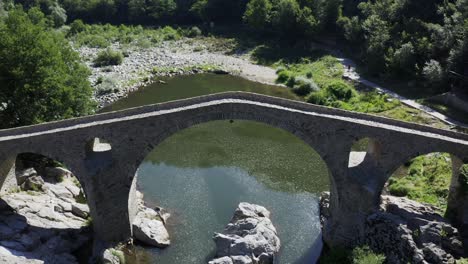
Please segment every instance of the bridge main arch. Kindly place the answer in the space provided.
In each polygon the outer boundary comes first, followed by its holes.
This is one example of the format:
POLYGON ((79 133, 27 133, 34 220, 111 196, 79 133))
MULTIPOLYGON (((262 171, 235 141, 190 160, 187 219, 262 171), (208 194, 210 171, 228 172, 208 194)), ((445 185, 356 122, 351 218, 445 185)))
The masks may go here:
POLYGON ((314 127, 310 124, 306 125, 295 118, 291 116, 283 117, 274 113, 261 114, 253 112, 247 108, 243 110, 232 110, 221 113, 213 113, 208 111, 169 120, 162 126, 154 126, 150 125, 146 128, 140 131, 140 135, 145 135, 137 142, 141 147, 140 151, 134 155, 135 159, 132 162, 131 180, 129 194, 129 222, 131 223, 135 215, 136 201, 135 197, 137 171, 139 166, 148 155, 152 151, 160 144, 172 136, 181 131, 194 126, 214 121, 223 121, 237 120, 250 121, 263 124, 286 131, 299 139, 319 154, 319 155, 328 168, 331 196, 334 198, 338 195, 335 188, 332 166, 336 166, 336 157, 330 153, 334 145, 339 146, 343 146, 334 137, 333 133, 321 133, 319 129, 315 129, 313 134, 308 130, 314 127))

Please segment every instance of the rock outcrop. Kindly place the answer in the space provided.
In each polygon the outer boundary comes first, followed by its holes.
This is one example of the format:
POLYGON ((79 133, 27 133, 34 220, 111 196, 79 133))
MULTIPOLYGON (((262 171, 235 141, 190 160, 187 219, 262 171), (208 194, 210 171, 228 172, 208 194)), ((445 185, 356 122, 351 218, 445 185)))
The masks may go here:
POLYGON ((247 203, 240 203, 234 214, 230 222, 222 233, 215 233, 214 238, 216 245, 216 258, 208 263, 211 264, 231 264, 235 263, 244 264, 252 263, 267 264, 274 263, 274 259, 280 248, 280 242, 275 228, 270 219, 270 212, 265 208, 261 206, 247 203))
POLYGON ((74 213, 73 208, 78 207, 83 211, 89 212, 87 205, 77 203, 75 199, 80 193, 80 188, 75 185, 71 177, 62 178, 62 182, 55 184, 47 182, 33 169, 26 169, 19 175, 22 181, 21 186, 24 191, 13 192, 3 195, 0 201, 0 263, 77 263, 76 259, 71 253, 91 240, 91 231, 88 225, 87 215, 74 213))
POLYGON ((157 207, 158 208, 153 209, 146 207, 143 201, 143 195, 138 192, 137 195, 139 200, 138 203, 138 211, 132 225, 134 238, 139 241, 145 244, 161 248, 164 248, 170 245, 170 239, 169 234, 165 226, 166 222, 170 215, 161 208, 157 207))
MULTIPOLYGON (((382 196, 381 201, 382 201, 380 210, 372 214, 367 217, 365 230, 366 234, 366 239, 365 243, 371 247, 374 251, 383 253, 386 257, 387 263, 413 263, 417 264, 428 263, 440 264, 455 263, 455 259, 464 255, 463 247, 460 236, 457 229, 452 226, 449 222, 437 213, 434 207, 416 202, 407 198, 390 196, 382 196)), ((328 210, 328 202, 329 198, 328 194, 323 194, 321 202, 322 217, 326 218, 328 210)))

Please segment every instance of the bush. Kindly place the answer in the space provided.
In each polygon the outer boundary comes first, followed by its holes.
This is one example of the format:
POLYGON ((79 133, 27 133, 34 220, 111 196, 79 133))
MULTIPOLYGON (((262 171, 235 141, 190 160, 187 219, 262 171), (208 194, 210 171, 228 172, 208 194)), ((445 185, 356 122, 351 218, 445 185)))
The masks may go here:
POLYGON ((335 248, 326 250, 325 254, 322 255, 319 261, 320 264, 379 264, 383 264, 385 261, 385 256, 383 255, 374 253, 366 244, 365 246, 359 247, 354 248, 352 251, 340 248, 335 248))
POLYGON ((178 31, 173 28, 169 26, 167 26, 162 29, 163 37, 164 40, 176 40, 180 38, 180 35, 178 31))
POLYGON ((86 26, 83 22, 82 20, 76 19, 78 20, 74 20, 70 25, 70 29, 68 33, 69 36, 72 36, 77 34, 86 30, 86 26))
POLYGON ((435 60, 430 60, 430 61, 426 63, 423 69, 423 73, 424 77, 429 83, 430 84, 436 86, 440 84, 444 77, 444 74, 441 66, 439 62, 435 60))
POLYGON ((295 80, 295 84, 293 88, 293 92, 300 96, 305 96, 314 91, 318 91, 320 89, 319 88, 315 83, 313 80, 307 79, 303 77, 296 77, 295 80))
POLYGON ((77 44, 80 46, 86 46, 96 48, 105 48, 109 46, 110 46, 110 42, 105 38, 101 36, 97 35, 85 35, 77 40, 77 44))
POLYGON ((360 247, 353 249, 352 254, 352 263, 355 264, 383 264, 385 260, 385 256, 383 255, 374 253, 368 246, 362 246, 364 247, 360 247))
POLYGON ((327 86, 326 89, 328 94, 332 96, 336 99, 346 101, 350 100, 352 97, 356 96, 356 92, 351 86, 346 83, 342 81, 335 81, 327 86))
POLYGON ((202 31, 197 27, 195 26, 191 28, 187 31, 186 36, 191 38, 196 37, 198 37, 202 35, 202 31))
POLYGON ((56 1, 53 5, 49 6, 49 10, 50 14, 49 16, 53 22, 55 27, 59 27, 65 24, 67 17, 66 12, 56 1))
POLYGON ((99 52, 97 56, 94 61, 94 65, 98 67, 113 65, 120 65, 123 61, 123 55, 121 52, 113 50, 109 48, 104 51, 99 52))
POLYGON ((306 101, 309 103, 321 105, 326 105, 327 103, 327 97, 324 92, 320 91, 318 92, 313 92, 309 94, 306 98, 306 101))
POLYGON ((285 83, 293 76, 292 72, 285 70, 281 70, 278 74, 278 76, 276 82, 279 83, 285 83))
POLYGON ((116 81, 115 78, 105 77, 100 76, 98 79, 97 84, 98 84, 95 89, 97 95, 101 95, 108 94, 114 92, 118 92, 118 86, 116 81))

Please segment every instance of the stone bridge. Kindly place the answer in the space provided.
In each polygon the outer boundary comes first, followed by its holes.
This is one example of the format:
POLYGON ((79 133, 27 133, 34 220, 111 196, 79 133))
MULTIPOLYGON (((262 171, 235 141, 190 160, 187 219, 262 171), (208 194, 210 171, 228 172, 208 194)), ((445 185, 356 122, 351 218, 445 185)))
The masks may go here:
POLYGON ((365 217, 379 206, 381 192, 385 183, 395 170, 410 159, 423 154, 435 152, 446 152, 452 154, 454 173, 450 190, 449 209, 454 220, 462 230, 468 230, 468 201, 465 187, 459 177, 459 168, 464 163, 468 163, 468 135, 374 116, 313 105, 289 100, 242 92, 228 92, 182 100, 32 126, 0 130, 0 182, 4 191, 15 182, 15 160, 19 153, 37 153, 62 162, 77 176, 86 194, 96 235, 106 241, 122 241, 132 236, 131 223, 135 214, 135 190, 137 169, 149 152, 167 138, 181 130, 200 123, 218 120, 234 119, 258 121, 288 131, 301 139, 321 155, 329 170, 331 199, 330 204, 331 216, 324 227, 324 239, 330 245, 341 245, 350 246, 362 237, 365 217), (368 149, 364 158, 358 164, 349 162, 351 148, 354 143, 363 138, 369 139, 368 149))

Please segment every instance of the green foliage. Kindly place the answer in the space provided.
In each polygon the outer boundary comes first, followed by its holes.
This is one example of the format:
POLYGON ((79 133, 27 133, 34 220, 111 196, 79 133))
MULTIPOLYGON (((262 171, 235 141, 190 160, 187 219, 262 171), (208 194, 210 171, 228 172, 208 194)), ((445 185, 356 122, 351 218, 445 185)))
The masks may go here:
POLYGON ((434 60, 427 61, 423 69, 423 75, 426 80, 428 83, 428 85, 439 86, 441 85, 444 78, 444 73, 442 67, 438 61, 434 60))
POLYGON ((129 18, 130 22, 147 23, 160 20, 162 18, 167 17, 172 15, 176 9, 176 3, 172 0, 128 0, 129 18))
POLYGON ((380 254, 376 254, 367 246, 362 246, 364 247, 360 247, 353 249, 352 254, 353 264, 383 264, 385 260, 385 256, 380 254))
POLYGON ((10 127, 37 123, 79 116, 91 113, 94 109, 94 105, 91 99, 91 88, 87 79, 89 72, 87 68, 80 63, 79 55, 71 48, 68 42, 61 34, 46 27, 47 22, 41 12, 37 9, 32 9, 26 14, 20 7, 10 11, 8 16, 0 25, 0 85, 1 89, 0 94, 1 109, 0 113, 1 127, 10 127))
POLYGON ((356 91, 348 84, 343 81, 337 81, 330 83, 326 88, 328 95, 333 97, 334 99, 338 100, 347 101, 356 96, 356 91))
POLYGON ((195 27, 192 27, 187 31, 185 35, 188 37, 192 38, 201 36, 202 35, 202 31, 198 27, 194 26, 195 27))
POLYGON ((70 28, 68 34, 72 36, 77 34, 86 30, 86 27, 82 20, 78 19, 77 19, 70 24, 70 28))
POLYGON ((288 35, 295 34, 297 29, 299 19, 301 14, 301 10, 299 5, 296 0, 279 0, 278 4, 275 7, 275 11, 272 15, 272 25, 280 34, 284 35, 288 35))
POLYGON ((250 0, 248 4, 245 12, 243 17, 243 21, 250 27, 255 30, 265 30, 268 25, 269 26, 272 7, 270 0, 250 0))
POLYGON ((114 26, 109 24, 103 25, 85 25, 82 27, 81 22, 73 22, 70 28, 68 35, 69 39, 77 46, 83 46, 103 48, 109 47, 111 43, 118 42, 121 44, 127 44, 131 46, 136 46, 142 48, 149 48, 165 40, 176 40, 181 38, 182 30, 177 30, 171 27, 167 26, 163 28, 152 29, 148 28, 144 28, 141 26, 124 26, 126 25, 114 26))
POLYGON ((95 89, 96 89, 96 93, 97 95, 101 95, 108 94, 114 92, 118 92, 119 89, 116 81, 115 78, 104 78, 100 77, 99 79, 98 77, 98 82, 95 89))
POLYGON ((447 203, 450 181, 452 176, 451 171, 451 162, 449 154, 436 153, 418 157, 410 161, 406 174, 393 176, 389 180, 388 187, 390 194, 397 196, 406 196, 409 198, 417 201, 431 204, 437 207, 442 212, 445 210, 447 203))
POLYGON ((459 180, 460 186, 462 189, 463 193, 468 194, 468 164, 463 164, 460 169, 459 180))
POLYGON ((63 9, 57 2, 53 2, 55 3, 50 6, 49 7, 49 15, 52 22, 55 27, 59 27, 65 24, 67 17, 65 9, 63 9))
POLYGON ((305 96, 314 91, 319 91, 320 88, 317 85, 312 79, 310 79, 303 77, 299 76, 294 79, 295 81, 293 88, 293 92, 298 95, 301 96, 305 96))
POLYGON ((93 62, 95 67, 100 67, 112 65, 120 65, 123 61, 123 54, 119 51, 115 51, 109 48, 106 49, 106 50, 99 52, 93 62))
POLYGON ((340 248, 328 249, 325 254, 322 255, 319 261, 320 264, 381 264, 385 263, 385 256, 381 254, 377 254, 370 249, 367 245, 362 246, 354 248, 353 250, 348 250, 340 248))

